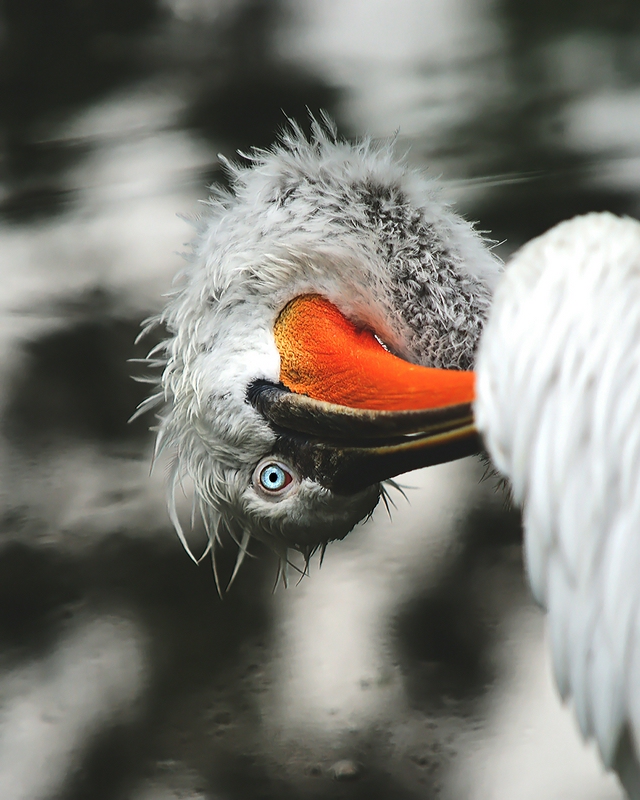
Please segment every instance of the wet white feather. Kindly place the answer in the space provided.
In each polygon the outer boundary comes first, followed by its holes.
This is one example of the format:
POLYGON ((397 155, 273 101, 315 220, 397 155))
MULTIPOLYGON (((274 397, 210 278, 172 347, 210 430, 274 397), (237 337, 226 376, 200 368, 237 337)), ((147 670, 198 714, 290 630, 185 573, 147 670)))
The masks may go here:
POLYGON ((606 765, 619 767, 633 792, 633 749, 619 748, 628 729, 634 742, 640 742, 640 548, 640 223, 604 213, 584 216, 561 224, 525 246, 513 257, 497 290, 477 359, 477 421, 495 465, 512 480, 516 499, 523 504, 527 566, 533 593, 547 611, 555 674, 562 697, 571 697, 584 736, 595 737, 606 765))

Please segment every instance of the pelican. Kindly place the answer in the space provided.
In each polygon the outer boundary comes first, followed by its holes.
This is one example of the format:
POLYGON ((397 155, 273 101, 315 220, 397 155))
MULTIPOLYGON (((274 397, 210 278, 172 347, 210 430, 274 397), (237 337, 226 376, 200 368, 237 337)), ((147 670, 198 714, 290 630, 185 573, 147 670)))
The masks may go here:
POLYGON ((515 498, 524 504, 527 566, 534 597, 548 610, 555 675, 563 698, 572 697, 584 736, 596 738, 605 765, 616 768, 632 797, 640 797, 637 750, 640 733, 639 641, 640 499, 636 478, 640 465, 640 382, 632 379, 640 366, 640 224, 608 215, 593 215, 561 225, 523 248, 505 271, 482 236, 443 201, 437 186, 394 157, 392 146, 341 142, 330 124, 315 124, 309 140, 294 125, 271 150, 253 151, 242 165, 226 162, 232 187, 216 191, 200 221, 192 252, 163 313, 148 324, 164 324, 169 336, 150 353, 149 363, 163 368, 159 388, 138 411, 161 405, 155 455, 168 448, 172 453, 168 512, 188 551, 175 500, 176 487, 188 477, 214 554, 226 532, 240 547, 232 582, 253 536, 270 545, 286 565, 290 548, 308 558, 370 515, 385 492, 384 484, 402 472, 480 452, 484 441, 497 468, 511 479, 515 498))
POLYGON ((438 186, 395 157, 391 144, 341 142, 330 123, 315 123, 309 140, 294 124, 273 149, 252 152, 244 165, 226 162, 232 184, 229 191, 216 190, 200 221, 190 257, 159 321, 169 335, 150 355, 150 362, 163 368, 159 389, 139 410, 161 405, 156 454, 167 448, 173 453, 168 509, 179 536, 186 543, 175 500, 176 487, 189 478, 213 551, 227 531, 240 545, 236 573, 252 536, 269 544, 286 564, 289 548, 308 556, 332 540, 343 538, 360 521, 370 515, 385 491, 382 483, 407 470, 468 455, 482 448, 472 418, 474 354, 501 266, 483 237, 442 200, 438 186))
POLYGON ((511 260, 498 287, 478 352, 476 420, 494 464, 510 479, 515 499, 524 506, 525 552, 529 580, 536 600, 546 609, 555 678, 563 699, 571 698, 583 736, 595 739, 606 767, 615 768, 631 798, 640 798, 639 746, 640 742, 640 222, 599 212, 565 222, 524 246, 511 260))

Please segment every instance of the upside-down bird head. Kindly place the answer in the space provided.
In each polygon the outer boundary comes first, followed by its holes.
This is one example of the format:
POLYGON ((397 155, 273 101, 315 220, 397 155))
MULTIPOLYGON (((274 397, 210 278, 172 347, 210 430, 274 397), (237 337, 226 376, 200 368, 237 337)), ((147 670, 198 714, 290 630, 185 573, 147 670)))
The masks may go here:
MULTIPOLYGON (((231 181, 230 191, 216 190, 200 222, 192 254, 160 319, 169 335, 150 358, 164 367, 159 390, 145 405, 166 404, 160 416, 158 448, 173 451, 172 493, 183 475, 192 479, 200 512, 214 544, 225 529, 239 542, 242 553, 253 535, 286 557, 288 547, 309 556, 317 547, 344 536, 374 509, 381 495, 381 482, 406 470, 472 453, 479 447, 469 412, 473 396, 473 358, 499 265, 476 232, 439 199, 437 186, 394 157, 392 146, 341 142, 330 125, 315 124, 309 141, 295 125, 272 150, 252 152, 244 165, 227 164, 231 181)), ((182 532, 171 502, 173 521, 182 532)))

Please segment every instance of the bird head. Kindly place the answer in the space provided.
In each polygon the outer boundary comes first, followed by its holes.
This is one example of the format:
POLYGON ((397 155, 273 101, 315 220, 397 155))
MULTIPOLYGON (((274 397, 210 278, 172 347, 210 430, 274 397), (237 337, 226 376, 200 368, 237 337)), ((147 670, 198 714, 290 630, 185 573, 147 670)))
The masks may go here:
MULTIPOLYGON (((160 319, 170 335, 150 357, 163 367, 160 389, 144 406, 162 403, 157 449, 170 448, 173 454, 172 496, 184 475, 192 481, 198 506, 214 546, 225 530, 235 538, 244 553, 251 536, 263 540, 284 557, 290 547, 308 556, 316 549, 343 537, 374 509, 384 491, 383 481, 408 470, 474 453, 480 448, 472 419, 474 353, 500 266, 478 234, 439 199, 437 187, 395 158, 391 145, 340 142, 330 126, 316 125, 309 140, 294 126, 271 151, 253 151, 242 165, 228 164, 231 189, 216 192, 200 221, 192 252, 160 319)), ((182 536, 173 500, 169 500, 173 521, 182 536)))

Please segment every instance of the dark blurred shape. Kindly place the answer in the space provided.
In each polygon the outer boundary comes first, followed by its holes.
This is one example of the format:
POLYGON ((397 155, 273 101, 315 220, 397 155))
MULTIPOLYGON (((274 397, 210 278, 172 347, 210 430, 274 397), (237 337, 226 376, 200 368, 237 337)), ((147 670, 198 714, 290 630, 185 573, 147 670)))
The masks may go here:
MULTIPOLYGON (((287 16, 278 0, 248 0, 206 20, 197 16, 187 21, 173 17, 159 0, 61 0, 52 4, 43 0, 6 0, 0 20, 6 44, 0 62, 0 141, 6 197, 0 201, 0 216, 17 223, 64 210, 75 197, 63 185, 63 174, 96 143, 48 140, 51 130, 87 103, 94 103, 111 91, 152 76, 184 81, 187 109, 181 124, 213 139, 216 146, 232 156, 236 149, 270 145, 284 126, 288 115, 309 128, 309 112, 334 111, 340 92, 298 66, 283 64, 273 46, 275 35, 287 16)), ((225 180, 217 165, 212 166, 203 180, 225 180)))
POLYGON ((43 132, 89 101, 93 102, 103 94, 126 82, 141 77, 150 66, 144 57, 143 37, 162 16, 158 0, 64 0, 4 0, 0 17, 3 45, 0 61, 0 93, 3 181, 14 195, 1 211, 15 219, 27 217, 54 209, 58 200, 58 175, 82 154, 82 150, 44 142, 43 132))
POLYGON ((146 732, 135 725, 117 724, 103 728, 93 741, 78 771, 73 775, 69 785, 57 800, 110 800, 116 798, 129 796, 140 774, 140 756, 144 754, 140 744, 140 736, 146 732))
MULTIPOLYGON (((606 3, 599 0, 564 0, 558 3, 551 0, 501 0, 496 10, 505 45, 500 52, 509 81, 504 97, 488 97, 478 115, 451 133, 441 151, 471 166, 473 177, 508 175, 516 178, 490 189, 474 209, 483 229, 514 246, 540 234, 561 220, 592 211, 608 210, 617 214, 637 213, 637 191, 597 185, 593 179, 600 161, 599 154, 577 152, 564 140, 563 115, 571 102, 601 87, 596 85, 568 86, 558 73, 552 56, 553 48, 561 48, 568 38, 587 37, 592 52, 602 51, 614 67, 621 86, 640 79, 640 60, 637 55, 640 42, 640 4, 635 0, 615 0, 606 3)), ((612 76, 600 76, 605 86, 612 76)), ((490 69, 487 64, 479 64, 480 69, 490 69)))
POLYGON ((250 0, 240 6, 234 17, 218 30, 219 49, 210 51, 212 58, 200 67, 196 96, 186 119, 187 124, 200 130, 231 155, 236 148, 269 147, 287 124, 287 117, 294 119, 307 131, 310 127, 310 112, 316 116, 324 109, 334 115, 341 92, 305 70, 301 66, 282 63, 273 48, 274 32, 283 24, 285 12, 278 0, 250 0))
POLYGON ((33 218, 45 216, 54 211, 58 212, 63 211, 70 206, 75 196, 73 191, 47 184, 42 184, 20 188, 9 195, 0 205, 0 216, 12 223, 18 223, 27 222, 33 218))
POLYGON ((513 186, 502 191, 498 190, 482 205, 482 226, 501 238, 505 238, 511 246, 519 245, 543 233, 562 220, 594 211, 608 211, 621 215, 632 213, 636 207, 637 196, 634 192, 590 185, 585 178, 585 170, 581 170, 579 165, 563 174, 565 164, 560 167, 550 166, 550 173, 533 180, 528 186, 513 186))
MULTIPOLYGON (((273 580, 274 562, 262 552, 260 558, 248 560, 247 569, 241 570, 232 591, 222 600, 217 596, 209 558, 196 566, 186 555, 177 540, 163 536, 141 540, 115 534, 77 560, 83 580, 84 599, 89 609, 105 612, 131 613, 149 635, 149 681, 140 716, 132 726, 108 732, 95 742, 87 760, 65 794, 65 800, 80 800, 87 797, 113 798, 128 795, 122 788, 153 772, 156 763, 184 764, 206 778, 212 772, 212 785, 216 785, 219 771, 228 769, 232 757, 224 743, 215 738, 216 726, 210 725, 210 716, 215 716, 221 702, 229 713, 235 736, 244 736, 257 724, 253 693, 243 681, 243 668, 270 624, 266 602, 273 580), (93 794, 97 787, 105 787, 103 794, 93 794)), ((226 546, 222 551, 222 571, 229 572, 236 557, 235 548, 226 546)), ((236 786, 232 797, 246 797, 236 786)), ((236 781, 248 780, 244 772, 236 781)))
POLYGON ((635 0, 556 0, 501 0, 498 5, 498 12, 508 20, 512 31, 524 42, 530 43, 538 39, 545 40, 552 36, 557 36, 582 30, 627 35, 640 27, 640 4, 635 0))
MULTIPOLYGON (((216 594, 210 564, 193 565, 176 539, 161 535, 142 540, 116 533, 96 546, 71 554, 54 547, 12 542, 0 547, 0 642, 5 666, 45 655, 49 649, 59 646, 61 632, 93 617, 131 617, 148 641, 148 681, 141 703, 130 723, 104 727, 94 740, 87 742, 88 752, 60 798, 66 799, 127 797, 133 786, 169 754, 205 775, 220 761, 228 770, 227 750, 214 736, 207 719, 211 704, 225 702, 229 724, 240 728, 240 735, 256 724, 251 689, 242 682, 242 670, 236 666, 248 657, 242 650, 264 633, 269 621, 266 602, 273 576, 273 562, 268 558, 251 559, 239 575, 234 590, 221 601, 216 594), (201 744, 194 748, 190 734, 194 731, 201 744)), ((231 779, 235 797, 245 797, 237 788, 249 779, 244 772, 231 779)), ((231 569, 235 554, 230 547, 222 551, 223 569, 231 569)), ((18 519, 2 520, 2 533, 15 532, 18 519)))
POLYGON ((466 521, 461 545, 437 585, 408 602, 396 617, 395 628, 401 667, 405 675, 407 692, 414 706, 429 712, 441 708, 442 703, 460 702, 466 704, 480 698, 495 678, 490 655, 496 640, 496 622, 505 613, 505 601, 510 595, 514 600, 523 591, 524 577, 516 586, 504 585, 505 576, 512 581, 514 573, 512 559, 515 551, 520 567, 521 525, 519 512, 485 507, 475 511, 466 521))
MULTIPOLYGON (((53 643, 60 630, 60 623, 64 621, 71 605, 81 599, 78 568, 53 548, 37 550, 22 542, 12 542, 4 547, 0 553, 0 642, 5 652, 17 647, 23 657, 26 651, 30 656, 39 654, 53 643)), ((4 518, 0 523, 2 533, 14 533, 22 521, 14 514, 4 518)))
POLYGON ((148 396, 150 386, 135 382, 130 375, 145 372, 139 365, 129 363, 129 358, 143 358, 155 341, 151 336, 136 345, 135 340, 140 331, 140 320, 114 316, 107 293, 99 290, 79 300, 75 313, 70 307, 65 310, 73 318, 71 324, 26 345, 22 368, 13 380, 3 422, 4 429, 10 439, 23 445, 40 447, 55 443, 60 436, 98 440, 105 444, 123 442, 143 444, 148 441, 153 416, 149 414, 128 423, 138 404, 148 396))

